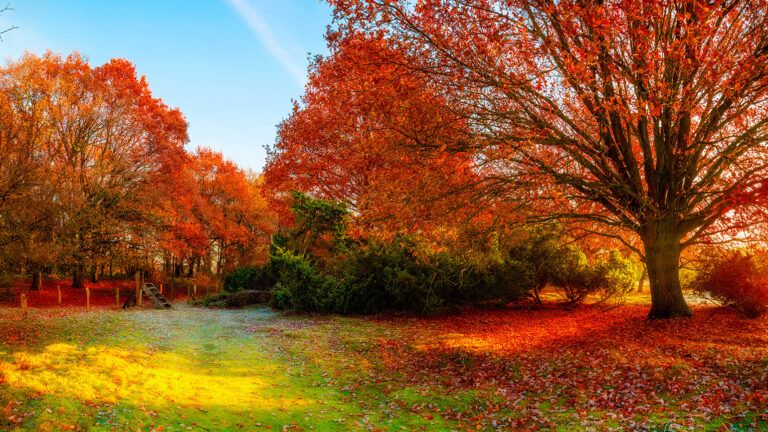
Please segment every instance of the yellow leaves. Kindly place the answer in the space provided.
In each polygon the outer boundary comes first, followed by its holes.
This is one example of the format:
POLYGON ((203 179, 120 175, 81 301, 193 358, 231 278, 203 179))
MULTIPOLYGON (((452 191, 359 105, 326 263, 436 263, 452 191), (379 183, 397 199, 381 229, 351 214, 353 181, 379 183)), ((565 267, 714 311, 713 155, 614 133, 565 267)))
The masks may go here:
MULTIPOLYGON (((229 375, 219 374, 212 370, 202 370, 183 357, 168 353, 158 353, 150 355, 142 351, 96 346, 84 350, 72 345, 60 343, 47 346, 41 353, 20 352, 15 354, 13 363, 0 362, 0 371, 6 378, 6 384, 14 388, 31 390, 42 394, 55 395, 102 403, 116 403, 120 401, 128 401, 141 407, 147 415, 154 416, 154 411, 149 406, 155 407, 174 403, 183 406, 216 406, 244 409, 255 404, 276 409, 310 403, 308 399, 270 399, 262 397, 263 389, 276 383, 249 373, 245 370, 229 375)), ((260 370, 262 376, 268 371, 260 370)))

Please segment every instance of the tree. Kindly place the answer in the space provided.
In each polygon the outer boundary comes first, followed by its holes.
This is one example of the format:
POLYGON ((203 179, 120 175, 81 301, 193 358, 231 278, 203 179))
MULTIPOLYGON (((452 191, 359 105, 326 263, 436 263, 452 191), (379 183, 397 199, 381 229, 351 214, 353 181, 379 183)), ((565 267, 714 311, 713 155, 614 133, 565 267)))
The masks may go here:
POLYGON ((265 176, 265 186, 273 199, 274 207, 282 210, 282 219, 289 220, 292 215, 288 212, 292 190, 308 192, 315 197, 344 203, 354 216, 352 230, 385 237, 403 231, 445 235, 444 227, 471 220, 475 223, 487 215, 498 195, 483 195, 474 187, 481 178, 472 169, 472 153, 448 152, 445 148, 447 143, 467 135, 466 121, 452 112, 445 99, 428 87, 422 77, 391 61, 401 55, 386 39, 371 36, 346 39, 333 47, 333 54, 326 58, 317 57, 310 68, 310 79, 301 103, 295 105, 292 114, 280 124, 276 145, 270 150, 265 176), (462 204, 468 200, 483 201, 488 207, 468 207, 462 204))
POLYGON ((53 238, 54 216, 50 204, 54 191, 46 180, 50 174, 50 153, 44 150, 47 131, 43 90, 38 83, 23 78, 31 71, 31 65, 3 70, 0 75, 0 244, 5 264, 21 271, 33 273, 32 289, 39 288, 41 268, 49 262, 50 253, 56 251, 53 238))
MULTIPOLYGON (((133 65, 124 60, 115 59, 99 67, 92 68, 83 57, 76 53, 65 58, 50 52, 41 57, 28 54, 0 70, 0 78, 4 95, 3 118, 10 127, 2 131, 8 135, 2 142, 13 150, 1 156, 18 167, 18 175, 11 171, 12 186, 27 193, 20 198, 23 208, 8 213, 4 221, 13 225, 11 231, 28 256, 38 256, 32 263, 39 269, 44 256, 47 263, 62 262, 72 268, 73 286, 80 287, 87 267, 95 280, 103 258, 120 245, 135 245, 137 229, 149 223, 140 198, 169 153, 183 152, 183 146, 187 139, 185 121, 179 111, 168 107, 158 99, 153 98, 145 80, 137 76, 133 65), (58 248, 43 248, 41 240, 57 243, 58 248), (35 164, 35 170, 20 169, 35 164)), ((10 186, 3 186, 4 190, 11 191, 10 186)))
POLYGON ((159 213, 165 222, 161 235, 161 246, 170 256, 168 262, 175 261, 175 274, 179 275, 185 261, 189 275, 194 274, 194 267, 202 268, 219 273, 224 269, 253 263, 265 259, 270 236, 273 230, 274 223, 266 201, 261 192, 263 181, 258 175, 250 175, 225 158, 220 152, 199 148, 196 152, 178 160, 172 170, 161 180, 157 200, 162 208, 159 213))
POLYGON ((336 27, 329 38, 334 45, 363 33, 383 35, 406 54, 393 61, 428 79, 428 85, 448 100, 453 110, 469 122, 473 137, 468 141, 458 140, 448 147, 458 151, 473 151, 477 160, 516 187, 534 191, 541 198, 560 200, 561 208, 550 216, 570 220, 586 220, 639 235, 643 247, 634 249, 646 263, 653 298, 649 318, 691 316, 681 291, 678 268, 681 250, 735 226, 730 222, 739 218, 755 224, 754 209, 765 204, 763 189, 768 170, 768 106, 768 15, 764 1, 659 1, 445 0, 412 2, 405 0, 334 0, 336 27))
MULTIPOLYGON (((261 182, 258 177, 252 178, 235 164, 225 158, 221 153, 206 149, 198 149, 192 159, 192 170, 200 200, 194 210, 196 216, 206 229, 206 235, 209 240, 209 259, 215 254, 216 270, 219 274, 224 266, 231 268, 249 263, 240 261, 259 245, 268 245, 272 227, 271 218, 267 211, 266 201, 261 194, 261 182)), ((262 252, 266 254, 266 248, 262 252)))

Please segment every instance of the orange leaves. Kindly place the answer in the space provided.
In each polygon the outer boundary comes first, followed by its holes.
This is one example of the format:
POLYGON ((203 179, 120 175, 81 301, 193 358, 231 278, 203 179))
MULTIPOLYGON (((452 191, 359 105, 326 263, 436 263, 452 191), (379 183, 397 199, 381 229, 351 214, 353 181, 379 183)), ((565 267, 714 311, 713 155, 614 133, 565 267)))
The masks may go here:
POLYGON ((167 226, 163 234, 164 239, 162 245, 164 249, 179 258, 207 256, 213 249, 222 259, 222 264, 228 267, 247 264, 263 254, 273 228, 272 216, 261 193, 262 181, 260 177, 245 172, 218 152, 207 149, 198 149, 194 154, 188 155, 184 162, 169 172, 163 183, 165 188, 160 203, 167 226))
POLYGON ((464 202, 472 192, 472 183, 477 181, 471 153, 460 151, 462 144, 468 142, 466 122, 455 114, 449 102, 427 82, 398 64, 405 59, 396 46, 383 38, 362 36, 338 42, 331 57, 319 60, 313 65, 310 82, 301 105, 296 105, 290 117, 281 124, 277 143, 271 152, 265 174, 267 189, 275 201, 285 208, 286 192, 294 189, 308 192, 320 197, 344 202, 352 207, 356 222, 377 235, 405 229, 427 232, 448 221, 454 223, 469 217, 457 203, 464 202))
MULTIPOLYGON (((77 53, 64 57, 49 53, 41 57, 28 55, 0 70, 0 131, 18 130, 0 141, 5 146, 35 157, 29 164, 31 169, 19 175, 29 193, 18 208, 28 214, 5 214, 0 220, 31 220, 36 226, 9 226, 10 235, 25 236, 25 251, 7 250, 10 257, 27 257, 28 262, 20 265, 60 263, 82 267, 104 265, 106 257, 114 264, 132 264, 134 259, 167 252, 179 256, 203 256, 215 250, 220 265, 234 265, 239 258, 253 255, 256 240, 265 244, 271 225, 261 193, 261 180, 244 172, 220 154, 204 149, 190 156, 183 147, 188 141, 186 120, 180 111, 169 107, 160 99, 153 97, 145 78, 137 76, 134 65, 125 59, 114 59, 99 67, 92 67, 77 53), (48 256, 38 257, 34 251, 47 251, 48 256), (32 216, 29 209, 41 212, 32 216)), ((20 165, 17 159, 1 165, 20 165)))
MULTIPOLYGON (((134 66, 126 60, 114 59, 99 67, 92 67, 78 52, 65 57, 48 52, 42 56, 28 54, 0 69, 0 102, 0 128, 8 133, 4 145, 30 158, 29 169, 17 159, 16 166, 26 170, 18 176, 23 179, 24 194, 16 205, 3 207, 2 221, 9 222, 2 234, 25 240, 11 243, 15 249, 5 251, 10 261, 27 260, 17 264, 37 266, 62 263, 79 267, 101 265, 106 254, 121 261, 129 259, 138 248, 147 247, 152 209, 150 196, 165 161, 178 159, 187 140, 186 123, 180 111, 168 108, 161 100, 153 97, 146 80, 137 76, 134 66)), ((3 170, 3 181, 8 172, 3 170)))
MULTIPOLYGON (((599 217, 608 226, 619 226, 636 232, 660 214, 671 214, 682 223, 680 237, 701 235, 697 229, 717 218, 722 203, 734 186, 768 177, 768 152, 763 144, 768 138, 765 61, 768 18, 763 12, 767 3, 723 5, 632 0, 604 4, 573 1, 552 2, 479 0, 459 1, 393 1, 337 0, 332 46, 336 57, 352 41, 380 35, 399 50, 375 52, 376 64, 398 65, 398 69, 446 102, 447 111, 464 120, 463 129, 450 135, 468 137, 473 159, 484 163, 480 177, 499 179, 549 201, 567 197, 573 209, 580 209, 585 201, 596 205, 590 213, 570 210, 561 213, 574 219, 599 217), (547 192, 559 188, 557 197, 547 192)), ((763 202, 730 200, 749 211, 763 202)), ((422 150, 433 149, 428 139, 411 143, 422 150)), ((405 122, 401 130, 415 127, 405 122)))

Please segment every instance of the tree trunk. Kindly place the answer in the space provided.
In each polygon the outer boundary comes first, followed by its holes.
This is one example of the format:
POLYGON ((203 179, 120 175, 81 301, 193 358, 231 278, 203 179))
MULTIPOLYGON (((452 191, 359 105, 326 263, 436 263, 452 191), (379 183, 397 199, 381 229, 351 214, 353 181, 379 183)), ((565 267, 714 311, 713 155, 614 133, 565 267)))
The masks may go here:
POLYGON ((73 274, 72 288, 82 288, 83 286, 83 278, 84 266, 80 264, 79 264, 74 267, 73 274))
POLYGON ((35 270, 32 274, 32 280, 30 288, 30 290, 34 291, 38 291, 42 290, 42 272, 39 270, 35 270))
POLYGON ((663 220, 649 227, 642 237, 646 255, 646 266, 650 284, 652 303, 649 319, 662 319, 693 316, 683 296, 679 276, 680 236, 674 229, 676 221, 663 220))
POLYGON ((98 283, 99 279, 98 274, 98 268, 96 265, 92 265, 90 269, 90 281, 93 283, 98 283))
POLYGON ((647 278, 647 268, 644 263, 643 265, 643 269, 639 280, 637 289, 637 293, 642 293, 644 288, 645 282, 647 278))

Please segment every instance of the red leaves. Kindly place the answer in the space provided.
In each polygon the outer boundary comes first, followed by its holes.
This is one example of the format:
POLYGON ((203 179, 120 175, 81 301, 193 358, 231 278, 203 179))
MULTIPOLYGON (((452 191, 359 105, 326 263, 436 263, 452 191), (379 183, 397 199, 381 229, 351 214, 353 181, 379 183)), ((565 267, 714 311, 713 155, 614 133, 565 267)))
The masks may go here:
POLYGON ((444 417, 471 419, 485 427, 537 427, 545 429, 566 425, 602 429, 609 423, 624 429, 653 428, 661 422, 670 421, 686 428, 701 428, 722 418, 735 420, 746 413, 766 412, 768 408, 768 383, 763 365, 768 352, 768 325, 766 321, 746 321, 724 310, 700 309, 694 319, 671 322, 646 322, 644 307, 626 306, 611 311, 583 308, 571 313, 558 310, 472 312, 457 316, 426 319, 382 319, 380 324, 395 328, 389 332, 395 336, 378 344, 378 356, 383 387, 442 388, 438 393, 458 394, 471 389, 479 406, 469 408, 466 412, 443 412, 444 417), (400 380, 391 372, 390 367, 402 373, 400 380), (500 400, 497 405, 483 402, 500 400))
POLYGON ((195 153, 188 156, 180 166, 170 171, 162 183, 165 187, 160 192, 158 203, 164 215, 167 225, 163 233, 162 248, 180 258, 206 256, 215 247, 224 259, 227 268, 259 260, 265 252, 273 228, 272 215, 261 192, 262 182, 260 177, 246 173, 233 162, 226 159, 221 153, 206 149, 198 149, 195 153))
MULTIPOLYGON (((266 186, 278 207, 287 207, 284 199, 292 188, 307 192, 322 198, 345 202, 353 208, 357 225, 373 235, 384 235, 402 229, 429 232, 445 221, 455 222, 469 217, 474 209, 461 205, 474 197, 477 201, 473 184, 478 180, 472 153, 461 149, 462 143, 469 142, 465 120, 456 115, 450 103, 425 80, 398 64, 407 60, 397 46, 382 38, 362 36, 339 41, 331 57, 319 60, 313 65, 309 84, 301 105, 296 106, 291 116, 281 124, 278 139, 265 171, 266 186)), ((283 209, 284 220, 290 219, 283 209)))
MULTIPOLYGON (((498 193, 496 185, 502 182, 517 193, 500 194, 508 202, 527 194, 555 205, 536 214, 549 219, 554 207, 563 219, 596 221, 598 233, 618 227, 639 233, 660 214, 680 221, 680 237, 692 242, 706 231, 723 233, 723 225, 737 231, 766 220, 755 208, 766 208, 766 200, 755 190, 747 194, 738 194, 739 184, 749 188, 768 177, 767 75, 765 69, 768 18, 763 12, 768 3, 733 4, 629 0, 609 3, 570 1, 551 2, 482 0, 406 1, 334 0, 336 24, 332 30, 333 57, 342 58, 347 44, 375 35, 397 50, 372 53, 376 64, 396 65, 409 77, 440 97, 449 113, 465 122, 450 132, 469 139, 470 159, 476 162, 475 175, 488 181, 477 188, 486 194, 498 193), (719 225, 712 222, 736 207, 743 210, 741 221, 722 218, 719 225)), ((416 140, 413 146, 426 151, 434 143, 416 140)), ((399 125, 406 130, 417 127, 407 122, 399 125)), ((373 81, 385 95, 387 87, 373 81)), ((435 162, 423 157, 424 164, 435 162)))

